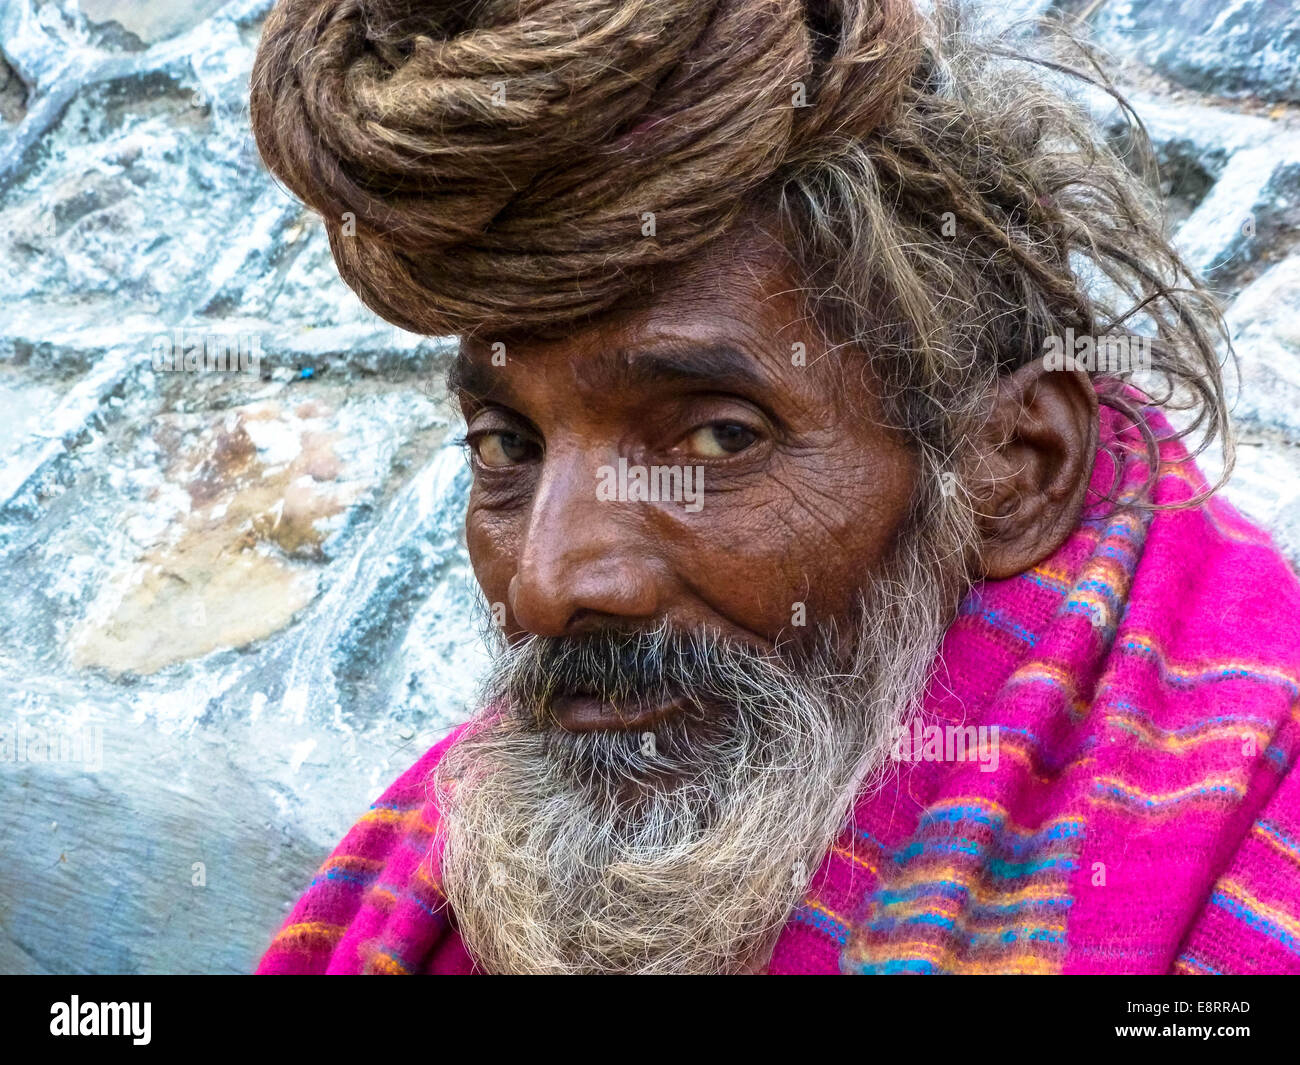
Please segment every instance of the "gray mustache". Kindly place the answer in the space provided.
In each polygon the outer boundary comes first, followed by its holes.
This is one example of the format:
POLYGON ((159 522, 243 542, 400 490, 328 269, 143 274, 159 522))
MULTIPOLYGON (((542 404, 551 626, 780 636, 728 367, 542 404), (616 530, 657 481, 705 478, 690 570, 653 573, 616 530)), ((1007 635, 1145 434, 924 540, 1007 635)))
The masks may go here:
POLYGON ((557 699, 569 696, 592 696, 620 706, 647 699, 683 696, 705 684, 718 663, 711 649, 715 642, 663 628, 630 632, 604 630, 576 637, 532 637, 508 652, 501 664, 500 691, 518 703, 545 710, 557 699))

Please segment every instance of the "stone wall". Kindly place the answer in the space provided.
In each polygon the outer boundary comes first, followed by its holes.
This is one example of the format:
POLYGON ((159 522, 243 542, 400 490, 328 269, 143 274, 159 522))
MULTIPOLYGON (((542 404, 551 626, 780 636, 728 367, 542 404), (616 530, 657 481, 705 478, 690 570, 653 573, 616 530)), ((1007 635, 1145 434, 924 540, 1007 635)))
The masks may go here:
MULTIPOLYGON (((0 972, 246 972, 328 849, 381 789, 461 716, 483 661, 477 603, 459 530, 467 475, 440 385, 450 344, 405 334, 376 319, 338 280, 320 226, 264 174, 246 126, 247 73, 268 0, 10 0, 0 5, 0 597, 0 833, 0 972), (155 368, 204 346, 244 356, 244 369, 203 375, 155 368)), ((1157 143, 1180 246, 1223 292, 1242 361, 1238 469, 1227 493, 1300 558, 1300 257, 1298 253, 1300 18, 1286 1, 1053 3, 1022 0, 989 7, 1015 33, 1045 13, 1087 14, 1157 143)))

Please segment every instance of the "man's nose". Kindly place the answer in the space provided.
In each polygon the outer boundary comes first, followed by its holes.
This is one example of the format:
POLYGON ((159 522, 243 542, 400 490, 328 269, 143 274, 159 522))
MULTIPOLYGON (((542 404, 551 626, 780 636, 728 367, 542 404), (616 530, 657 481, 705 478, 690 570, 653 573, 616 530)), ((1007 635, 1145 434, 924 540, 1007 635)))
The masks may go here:
POLYGON ((528 632, 540 636, 570 635, 616 621, 653 619, 661 606, 661 565, 646 539, 643 517, 638 511, 649 504, 597 499, 598 465, 578 454, 570 457, 549 456, 539 478, 516 570, 509 586, 510 609, 516 623, 528 632))

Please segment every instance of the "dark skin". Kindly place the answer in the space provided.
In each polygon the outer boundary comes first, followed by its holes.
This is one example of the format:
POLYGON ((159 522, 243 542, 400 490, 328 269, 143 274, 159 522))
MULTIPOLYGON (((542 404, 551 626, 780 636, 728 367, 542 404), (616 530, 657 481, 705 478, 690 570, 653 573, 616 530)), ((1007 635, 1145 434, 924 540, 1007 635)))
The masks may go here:
MULTIPOLYGON (((703 626, 764 650, 849 610, 901 527, 918 474, 917 459, 900 436, 882 425, 868 374, 840 372, 839 360, 867 360, 864 352, 828 344, 802 309, 792 268, 771 236, 749 228, 675 271, 642 304, 577 327, 562 339, 508 338, 494 365, 491 336, 463 340, 459 392, 475 476, 465 523, 470 560, 488 602, 504 604, 505 635, 576 636, 608 626, 633 627, 667 621, 685 630, 703 626), (703 466, 703 505, 693 513, 680 502, 598 500, 598 469, 622 458, 630 464, 703 466), (796 604, 804 603, 807 629, 791 628, 796 604), (806 347, 802 366, 793 357, 796 342, 806 347)), ((990 405, 973 492, 982 516, 981 576, 1002 579, 1024 571, 1055 551, 1078 522, 1096 443, 1097 399, 1083 372, 1044 372, 1040 361, 1004 378, 990 405)), ((573 728, 643 728, 673 708, 649 708, 634 714, 580 700, 555 711, 562 726, 573 728)))

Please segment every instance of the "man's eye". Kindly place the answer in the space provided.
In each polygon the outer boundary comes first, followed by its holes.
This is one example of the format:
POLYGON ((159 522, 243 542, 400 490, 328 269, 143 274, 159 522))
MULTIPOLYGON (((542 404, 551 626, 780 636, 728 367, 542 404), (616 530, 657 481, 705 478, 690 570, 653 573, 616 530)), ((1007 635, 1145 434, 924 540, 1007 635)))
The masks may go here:
POLYGON ((718 422, 703 426, 690 434, 686 440, 686 449, 697 456, 713 458, 722 458, 739 453, 753 444, 757 438, 757 433, 739 424, 718 422))
POLYGON ((534 446, 531 441, 519 434, 505 431, 494 431, 483 434, 474 443, 477 456, 485 466, 496 468, 514 465, 527 461, 532 455, 534 446))

